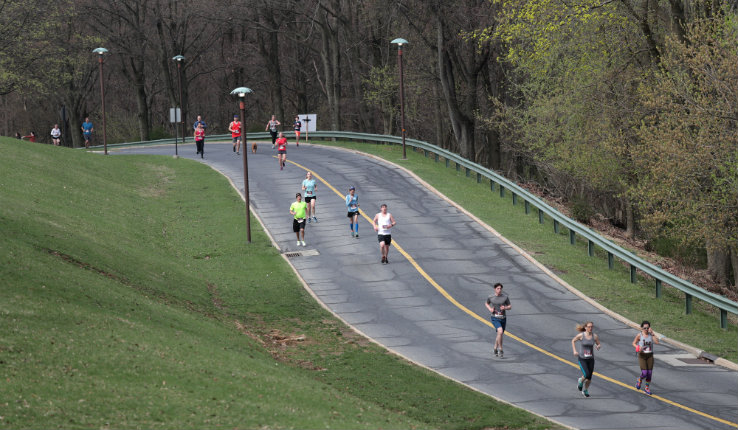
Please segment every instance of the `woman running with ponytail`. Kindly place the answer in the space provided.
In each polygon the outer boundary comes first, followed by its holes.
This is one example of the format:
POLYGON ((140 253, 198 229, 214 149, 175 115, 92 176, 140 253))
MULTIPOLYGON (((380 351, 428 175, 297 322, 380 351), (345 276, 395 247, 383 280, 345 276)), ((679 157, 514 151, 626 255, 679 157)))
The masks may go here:
POLYGON ((593 322, 588 321, 583 324, 576 325, 576 330, 580 332, 572 340, 572 346, 573 354, 578 357, 580 368, 582 375, 578 380, 577 387, 585 397, 590 397, 588 390, 592 378, 594 367, 594 347, 599 351, 601 345, 598 336, 593 331, 593 322), (575 343, 580 340, 580 349, 578 352, 575 343))
POLYGON ((640 390, 643 381, 645 378, 645 384, 644 391, 647 395, 651 395, 650 385, 652 378, 652 372, 654 363, 653 350, 653 344, 659 344, 659 338, 655 336, 649 321, 643 321, 641 325, 641 332, 635 338, 632 344, 637 354, 641 373, 637 380, 635 387, 640 390))

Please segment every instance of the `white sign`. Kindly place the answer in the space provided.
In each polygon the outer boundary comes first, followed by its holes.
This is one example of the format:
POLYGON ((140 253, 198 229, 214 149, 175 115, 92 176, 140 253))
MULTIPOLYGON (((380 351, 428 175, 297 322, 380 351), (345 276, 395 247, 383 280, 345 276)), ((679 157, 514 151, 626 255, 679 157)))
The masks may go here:
POLYGON ((181 109, 179 108, 170 108, 170 116, 169 114, 170 119, 170 123, 177 123, 181 122, 181 109), (176 120, 175 117, 175 111, 176 113, 176 120))
POLYGON ((298 116, 302 124, 302 131, 313 132, 317 130, 317 114, 299 114, 298 116))

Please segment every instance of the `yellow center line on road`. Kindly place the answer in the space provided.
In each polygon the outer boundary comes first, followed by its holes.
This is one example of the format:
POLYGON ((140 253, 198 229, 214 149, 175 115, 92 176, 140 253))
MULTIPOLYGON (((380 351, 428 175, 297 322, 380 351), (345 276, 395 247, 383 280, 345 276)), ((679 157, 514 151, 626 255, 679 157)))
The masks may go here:
MULTIPOLYGON (((459 302, 452 296, 423 269, 410 254, 405 251, 394 238, 393 243, 399 252, 405 257, 421 276, 427 280, 434 288, 456 307, 475 319, 494 329, 494 327, 492 323, 471 310, 459 302)), ((706 413, 670 400, 658 395, 651 395, 650 397, 684 410, 701 416, 733 427, 738 429, 738 424, 706 413)), ((505 335, 543 354, 570 366, 579 369, 579 365, 535 345, 505 330, 505 335)), ((346 197, 313 170, 292 161, 288 160, 286 161, 306 171, 311 172, 312 176, 319 180, 341 198, 346 197)), ((640 392, 634 386, 606 376, 597 372, 592 373, 604 380, 632 391, 640 392)), ((373 225, 373 219, 368 216, 361 208, 359 211, 363 218, 373 225)))

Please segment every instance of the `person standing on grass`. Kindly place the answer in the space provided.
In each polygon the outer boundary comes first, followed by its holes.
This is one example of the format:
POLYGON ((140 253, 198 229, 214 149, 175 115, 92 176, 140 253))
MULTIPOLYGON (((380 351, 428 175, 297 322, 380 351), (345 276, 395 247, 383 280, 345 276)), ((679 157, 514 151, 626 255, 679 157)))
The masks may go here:
POLYGON ((317 223, 318 221, 315 215, 316 195, 317 186, 315 179, 312 178, 312 174, 309 170, 306 175, 306 179, 302 183, 302 189, 305 193, 305 201, 307 205, 307 222, 310 223, 311 221, 311 214, 312 216, 312 220, 317 223))
POLYGON ((281 171, 286 165, 286 155, 287 139, 284 137, 282 132, 280 131, 279 136, 276 140, 277 149, 278 153, 278 159, 280 166, 281 171))
POLYGON ((299 116, 296 116, 295 119, 293 126, 296 138, 296 146, 299 146, 300 135, 301 129, 302 124, 299 118, 299 116))
POLYGON ((632 344, 636 351, 638 358, 641 373, 637 380, 635 387, 640 390, 643 381, 645 380, 645 384, 644 391, 647 395, 651 395, 650 385, 652 378, 652 373, 654 364, 653 345, 660 343, 659 338, 654 334, 649 321, 643 321, 641 325, 641 332, 636 335, 632 344))
POLYGON ((296 201, 291 204, 289 213, 293 215, 293 231, 295 232, 297 239, 296 245, 306 247, 305 238, 305 226, 306 210, 307 204, 302 201, 301 193, 296 193, 296 201), (299 235, 302 234, 302 237, 299 235))
POLYGON ((358 200, 358 196, 356 196, 355 187, 351 186, 349 189, 349 194, 347 194, 345 198, 345 202, 347 207, 347 216, 350 221, 350 232, 352 237, 359 238, 358 229, 359 205, 358 200))
POLYGON ((388 258, 388 254, 391 243, 391 228, 396 225, 395 219, 393 218, 392 214, 387 212, 387 204, 382 204, 380 208, 380 212, 376 214, 373 220, 374 228, 378 235, 378 240, 380 247, 381 257, 381 264, 389 264, 388 258))
POLYGON ((494 294, 489 296, 486 301, 485 304, 491 315, 490 319, 495 329, 496 334, 493 352, 496 357, 503 358, 503 337, 506 327, 506 311, 510 310, 511 306, 509 298, 503 291, 503 286, 500 282, 493 285, 494 294))
POLYGON ((270 132, 272 137, 273 147, 274 149, 276 142, 276 141, 278 134, 278 127, 282 124, 277 120, 275 115, 272 115, 271 119, 267 124, 265 130, 270 132))
POLYGON ((588 321, 583 324, 576 325, 576 329, 579 333, 571 340, 573 354, 578 357, 579 365, 582 375, 577 382, 577 387, 584 397, 590 397, 588 390, 591 382, 595 364, 594 353, 595 348, 599 351, 601 345, 597 334, 593 332, 593 321, 588 321), (580 343, 579 351, 577 351, 576 344, 578 340, 580 343))
POLYGON ((234 115, 233 120, 230 124, 228 129, 232 135, 233 151, 240 155, 241 137, 241 123, 239 119, 238 115, 234 115))
POLYGON ((198 124, 194 132, 194 137, 196 145, 196 154, 200 154, 202 159, 204 156, 204 142, 205 132, 202 124, 198 124))
POLYGON ((55 124, 50 133, 52 138, 52 142, 54 146, 60 146, 60 143, 61 131, 59 128, 58 124, 55 124))
POLYGON ((92 122, 90 122, 89 117, 85 117, 85 121, 82 124, 81 128, 83 135, 83 136, 85 143, 85 147, 88 149, 90 145, 92 132, 94 131, 94 127, 92 122))

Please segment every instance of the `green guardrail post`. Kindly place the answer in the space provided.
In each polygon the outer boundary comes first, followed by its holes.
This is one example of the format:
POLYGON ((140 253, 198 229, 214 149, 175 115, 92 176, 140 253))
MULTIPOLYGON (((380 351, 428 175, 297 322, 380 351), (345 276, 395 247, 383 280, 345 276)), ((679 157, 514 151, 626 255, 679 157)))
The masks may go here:
POLYGON ((516 193, 512 193, 512 199, 513 205, 517 205, 517 195, 516 193))
POLYGON ((490 181, 490 190, 493 191, 494 191, 495 187, 495 183, 491 178, 490 181))
POLYGON ((439 156, 437 153, 435 154, 434 155, 435 162, 439 162, 439 156))
POLYGON ((555 234, 559 234, 560 230, 559 222, 558 220, 554 220, 554 232, 555 234))
POLYGON ((470 177, 470 169, 467 167, 465 167, 465 173, 466 177, 470 177))
POLYGON ((545 215, 544 214, 543 210, 539 208, 538 211, 538 216, 539 224, 544 224, 545 215))
POLYGON ((720 312, 720 322, 722 330, 727 328, 727 310, 721 309, 720 312))
POLYGON ((608 252, 608 267, 611 271, 614 267, 614 257, 612 253, 610 252, 608 252))
POLYGON ((636 266, 631 264, 630 267, 630 282, 635 284, 637 281, 637 270, 636 266))
POLYGON ((427 159, 428 155, 428 151, 424 149, 423 151, 424 153, 424 155, 427 159))
POLYGON ((594 242, 593 242, 590 240, 588 240, 588 255, 589 257, 593 257, 594 255, 594 242))
POLYGON ((505 189, 503 185, 501 184, 499 184, 499 194, 501 198, 504 198, 505 196, 505 189))
POLYGON ((530 212, 530 203, 526 200, 525 202, 524 200, 525 213, 527 216, 530 212))
POLYGON ((691 314, 692 312, 692 295, 687 293, 685 293, 685 313, 687 314, 691 314))
POLYGON ((572 230, 569 230, 569 238, 571 246, 576 244, 576 232, 572 230))
POLYGON ((456 163, 456 171, 460 171, 460 164, 458 163, 456 163))
POLYGON ((661 296, 662 285, 662 281, 660 279, 656 279, 656 298, 660 298, 661 296))
POLYGON ((450 164, 450 161, 447 157, 445 160, 445 167, 448 168, 450 164))
POLYGON ((481 173, 477 173, 476 177, 477 179, 477 183, 481 183, 481 177, 482 179, 481 173))

